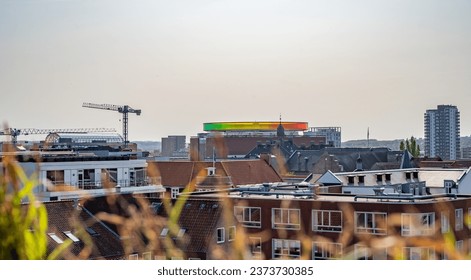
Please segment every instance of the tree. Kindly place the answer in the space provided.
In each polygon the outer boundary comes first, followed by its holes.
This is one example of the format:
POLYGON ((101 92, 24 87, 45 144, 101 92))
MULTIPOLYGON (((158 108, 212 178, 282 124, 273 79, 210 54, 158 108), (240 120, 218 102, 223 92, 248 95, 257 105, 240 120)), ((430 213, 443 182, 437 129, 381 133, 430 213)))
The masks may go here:
POLYGON ((419 157, 420 155, 420 146, 418 145, 416 140, 415 137, 411 136, 411 138, 406 138, 405 141, 403 139, 400 143, 399 149, 402 151, 406 150, 406 149, 410 152, 413 157, 419 157))

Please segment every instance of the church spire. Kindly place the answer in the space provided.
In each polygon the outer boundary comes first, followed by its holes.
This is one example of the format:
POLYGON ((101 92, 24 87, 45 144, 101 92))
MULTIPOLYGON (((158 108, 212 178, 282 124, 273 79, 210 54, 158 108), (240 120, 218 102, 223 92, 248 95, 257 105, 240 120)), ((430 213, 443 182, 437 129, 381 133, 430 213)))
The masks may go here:
POLYGON ((279 119, 279 124, 277 128, 277 137, 281 138, 286 136, 285 135, 284 129, 283 127, 281 117, 281 113, 279 119))

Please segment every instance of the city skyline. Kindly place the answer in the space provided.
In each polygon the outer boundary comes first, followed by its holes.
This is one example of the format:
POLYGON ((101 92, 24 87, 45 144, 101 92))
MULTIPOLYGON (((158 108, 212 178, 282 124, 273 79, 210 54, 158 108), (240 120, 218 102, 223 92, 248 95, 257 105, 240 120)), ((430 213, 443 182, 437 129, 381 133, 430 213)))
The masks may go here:
POLYGON ((0 91, 2 95, 0 121, 14 128, 74 128, 107 127, 122 132, 121 114, 82 108, 83 102, 125 105, 142 110, 142 116, 129 115, 129 141, 158 140, 169 135, 194 136, 203 130, 203 123, 225 121, 276 121, 281 113, 283 121, 307 121, 310 127, 342 127, 342 141, 366 139, 368 131, 370 139, 387 140, 424 137, 423 112, 440 104, 456 105, 461 112, 461 136, 469 136, 471 132, 471 112, 467 109, 471 103, 471 19, 468 15, 471 5, 469 1, 334 1, 172 1, 112 1, 41 0, 37 1, 1 1, 0 7, 0 91))

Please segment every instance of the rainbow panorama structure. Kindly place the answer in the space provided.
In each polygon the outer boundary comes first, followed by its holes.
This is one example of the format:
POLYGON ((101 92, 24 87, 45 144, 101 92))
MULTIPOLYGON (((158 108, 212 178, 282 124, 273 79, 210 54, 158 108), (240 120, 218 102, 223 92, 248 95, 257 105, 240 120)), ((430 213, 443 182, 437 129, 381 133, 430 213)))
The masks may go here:
POLYGON ((291 141, 297 145, 310 145, 308 144, 322 145, 326 143, 326 138, 322 136, 314 136, 305 134, 308 130, 308 122, 270 121, 253 121, 251 122, 209 122, 203 124, 204 133, 199 133, 198 136, 190 138, 190 159, 198 161, 211 160, 214 156, 218 159, 233 158, 243 158, 255 147, 261 143, 272 143, 275 141, 291 141))
POLYGON ((308 130, 308 122, 283 122, 263 121, 261 122, 218 122, 204 123, 203 126, 204 131, 211 132, 276 132, 280 124, 283 126, 284 131, 293 131, 300 132, 308 130))

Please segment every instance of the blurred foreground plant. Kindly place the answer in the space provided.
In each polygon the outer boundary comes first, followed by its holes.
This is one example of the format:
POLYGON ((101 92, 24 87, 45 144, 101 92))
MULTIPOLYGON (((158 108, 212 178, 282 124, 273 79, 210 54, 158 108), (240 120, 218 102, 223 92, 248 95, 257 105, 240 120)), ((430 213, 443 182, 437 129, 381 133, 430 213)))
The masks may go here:
POLYGON ((28 178, 23 170, 13 158, 9 157, 5 157, 2 161, 3 165, 3 170, 0 176, 0 259, 43 259, 46 257, 47 245, 47 237, 46 233, 48 226, 48 221, 46 209, 41 203, 37 202, 34 196, 34 189, 37 185, 37 179, 33 178, 28 178), (22 203, 26 201, 30 202, 27 205, 22 203))

